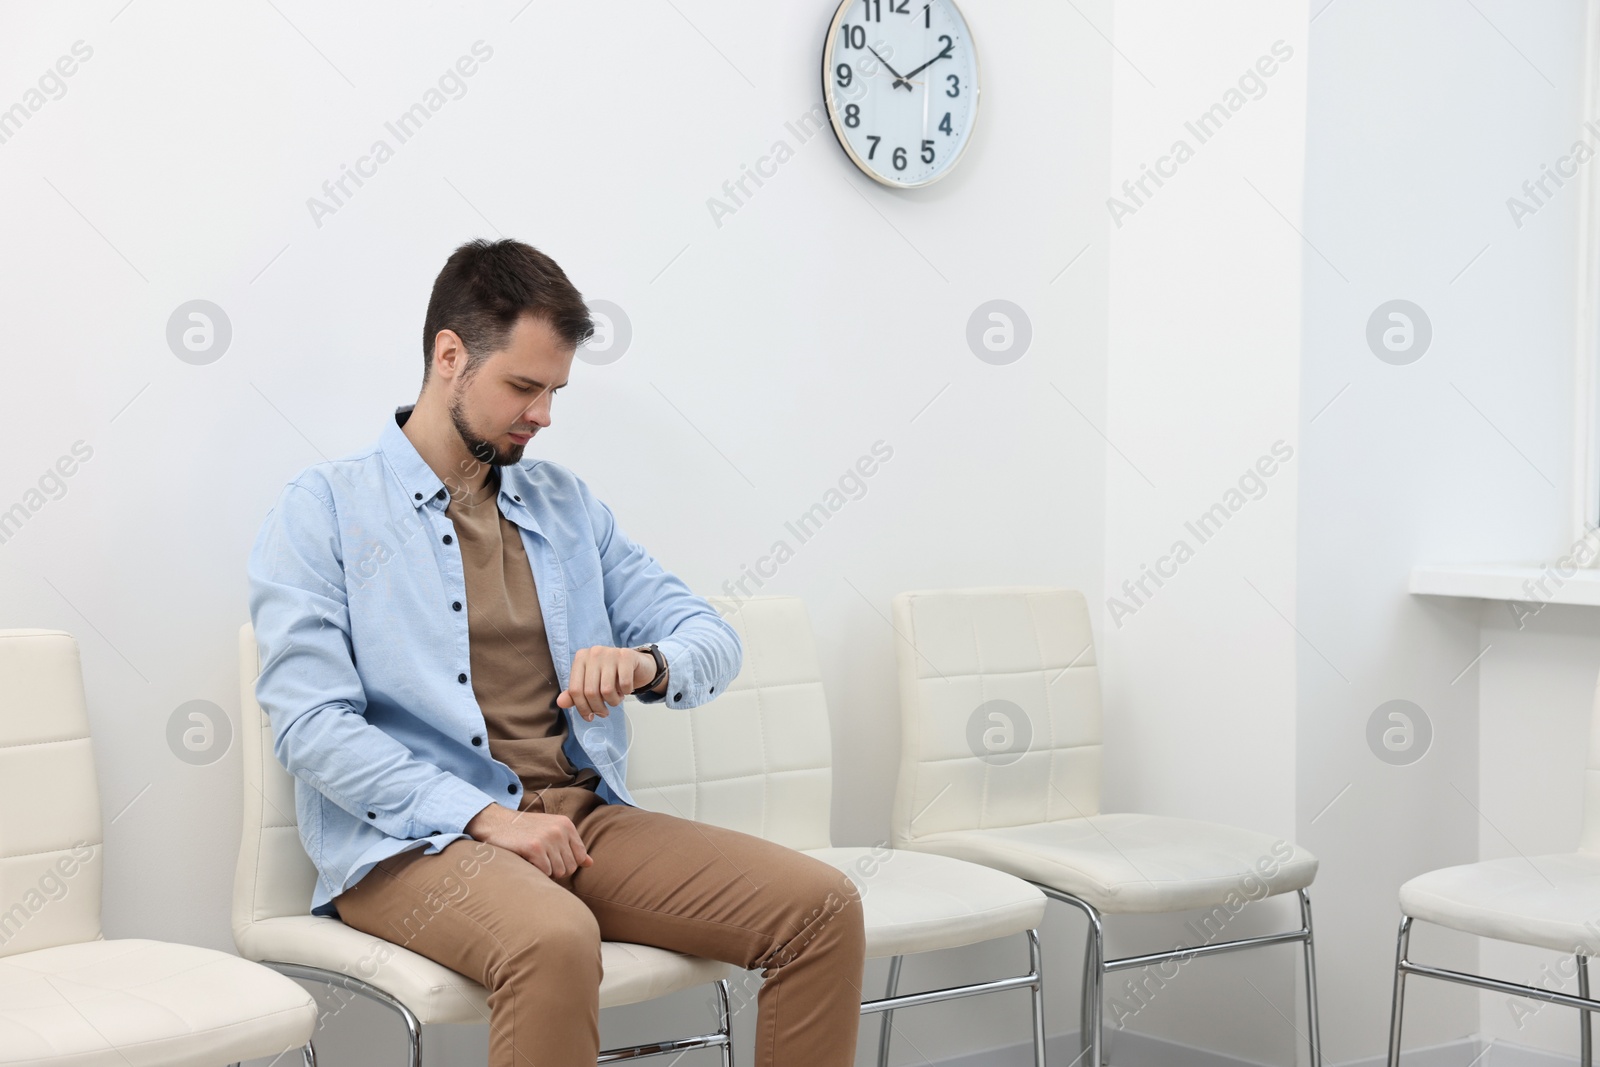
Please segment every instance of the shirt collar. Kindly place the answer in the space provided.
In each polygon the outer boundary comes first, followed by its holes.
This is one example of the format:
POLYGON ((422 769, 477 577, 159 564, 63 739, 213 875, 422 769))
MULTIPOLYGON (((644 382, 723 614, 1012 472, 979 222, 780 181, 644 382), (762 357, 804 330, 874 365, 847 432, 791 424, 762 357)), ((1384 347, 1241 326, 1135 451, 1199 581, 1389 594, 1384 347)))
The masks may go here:
POLYGON ((415 404, 397 406, 391 417, 386 423, 380 437, 379 447, 414 507, 423 507, 436 498, 442 505, 448 500, 448 492, 442 481, 422 457, 400 427, 410 416, 415 404))
MULTIPOLYGON (((414 403, 396 407, 381 433, 379 447, 414 507, 436 506, 442 510, 448 504, 449 492, 442 481, 422 457, 401 428, 414 409, 414 403)), ((542 535, 542 531, 520 494, 521 486, 513 486, 512 466, 499 469, 498 498, 500 511, 519 525, 542 535)))

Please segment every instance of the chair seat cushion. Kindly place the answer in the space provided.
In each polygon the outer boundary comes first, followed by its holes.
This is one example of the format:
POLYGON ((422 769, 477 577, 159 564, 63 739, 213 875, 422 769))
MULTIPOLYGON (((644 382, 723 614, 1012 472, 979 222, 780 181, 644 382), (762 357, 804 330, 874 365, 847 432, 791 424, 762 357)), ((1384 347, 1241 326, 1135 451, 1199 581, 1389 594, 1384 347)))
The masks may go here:
MULTIPOLYGON (((235 929, 235 941, 243 955, 251 959, 298 964, 346 974, 371 984, 406 1004, 423 1023, 481 1023, 490 1020, 486 989, 480 984, 422 955, 366 933, 333 918, 306 914, 260 920, 235 929)), ((632 1004, 728 977, 730 965, 650 946, 603 941, 600 1007, 632 1004)))
POLYGON ((1225 825, 1179 818, 1119 813, 1007 827, 943 832, 918 836, 907 846, 987 865, 1072 894, 1108 914, 1163 913, 1241 903, 1307 887, 1315 877, 1318 860, 1304 849, 1272 836, 1225 825))
POLYGON ((941 856, 913 851, 860 847, 830 847, 805 852, 845 872, 862 892, 867 958, 878 958, 962 946, 1021 932, 1041 925, 1047 900, 1037 888, 1020 879, 994 869, 941 856))
POLYGON ((310 993, 291 979, 231 954, 195 946, 142 939, 96 940, 25 952, 0 959, 0 1064, 44 1064, 57 1067, 205 1067, 277 1055, 305 1044, 315 1029, 319 1008, 310 993))
POLYGON ((1493 860, 1438 869, 1409 880, 1398 891, 1403 915, 1481 936, 1551 949, 1562 953, 1596 955, 1600 949, 1600 856, 1586 853, 1567 853, 1493 860))

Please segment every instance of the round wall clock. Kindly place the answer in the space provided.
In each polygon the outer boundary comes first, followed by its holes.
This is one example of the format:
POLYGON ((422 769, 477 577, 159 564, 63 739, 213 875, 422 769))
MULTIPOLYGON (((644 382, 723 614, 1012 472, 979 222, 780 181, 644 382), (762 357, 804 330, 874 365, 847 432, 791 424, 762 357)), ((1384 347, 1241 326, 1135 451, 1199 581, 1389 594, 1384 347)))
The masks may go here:
POLYGON ((928 185, 949 173, 970 142, 978 110, 979 68, 974 43, 966 22, 952 0, 843 0, 833 17, 823 51, 823 94, 833 129, 843 150, 862 171, 882 184, 900 189, 928 185))

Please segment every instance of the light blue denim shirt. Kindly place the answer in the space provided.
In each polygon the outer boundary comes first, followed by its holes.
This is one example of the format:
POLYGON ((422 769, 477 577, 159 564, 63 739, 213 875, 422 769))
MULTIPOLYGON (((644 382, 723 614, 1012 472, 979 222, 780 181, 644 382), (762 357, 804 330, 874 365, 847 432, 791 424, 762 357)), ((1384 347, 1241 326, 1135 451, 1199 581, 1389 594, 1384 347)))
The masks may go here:
MULTIPOLYGON (((335 915, 331 899, 360 880, 378 861, 413 847, 433 854, 460 838, 472 817, 492 802, 516 809, 522 785, 515 771, 489 754, 486 724, 471 683, 465 577, 453 523, 445 512, 449 491, 400 429, 414 405, 397 407, 375 446, 305 469, 287 485, 263 522, 248 560, 249 606, 263 664, 254 692, 271 723, 276 758, 295 776, 299 836, 319 875, 311 902, 312 914, 335 915)), ((622 532, 611 510, 573 472, 549 460, 527 459, 501 468, 498 509, 518 527, 532 567, 554 664, 564 690, 575 650, 595 645, 627 647, 657 642, 670 667, 667 693, 640 699, 688 708, 709 701, 738 675, 743 651, 737 633, 711 606, 622 532)), ((634 803, 624 784, 628 737, 621 708, 588 723, 568 708, 565 753, 576 768, 594 767, 602 777, 595 789, 607 803, 634 803)))

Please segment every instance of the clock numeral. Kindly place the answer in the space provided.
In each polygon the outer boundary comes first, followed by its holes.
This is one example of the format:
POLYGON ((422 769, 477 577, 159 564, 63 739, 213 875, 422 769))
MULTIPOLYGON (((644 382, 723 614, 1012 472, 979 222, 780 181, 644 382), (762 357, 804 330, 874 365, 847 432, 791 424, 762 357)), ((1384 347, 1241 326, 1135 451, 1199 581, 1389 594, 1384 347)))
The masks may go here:
POLYGON ((951 116, 951 112, 946 112, 943 118, 939 124, 938 129, 948 136, 952 134, 951 116))
POLYGON ((947 57, 953 51, 953 39, 947 35, 942 34, 938 37, 944 44, 940 55, 947 57))
POLYGON ((851 83, 853 79, 853 71, 850 65, 846 63, 840 63, 836 69, 836 78, 838 86, 843 87, 848 87, 851 83))
POLYGON ((960 81, 957 75, 952 74, 947 76, 947 80, 951 87, 946 91, 946 95, 953 98, 960 96, 960 81))
POLYGON ((920 156, 923 163, 927 164, 931 164, 935 161, 934 141, 925 139, 921 143, 921 149, 920 156))
POLYGON ((846 106, 844 113, 844 121, 846 126, 852 128, 860 126, 859 105, 852 103, 846 106))
POLYGON ((894 150, 893 157, 893 163, 896 170, 904 170, 907 164, 907 159, 904 147, 898 147, 894 150))
POLYGON ((863 0, 864 13, 863 14, 863 21, 881 21, 881 0, 863 0))
POLYGON ((858 26, 842 25, 841 29, 844 39, 843 44, 846 49, 860 49, 866 47, 866 34, 864 26, 858 26))
POLYGON ((910 14, 909 7, 909 0, 890 0, 890 7, 891 13, 910 14))
POLYGON ((931 3, 925 3, 923 10, 924 14, 925 28, 931 28, 931 3))
POLYGON ((882 138, 877 135, 867 135, 867 139, 872 142, 869 151, 868 159, 871 160, 874 158, 876 149, 882 138))

